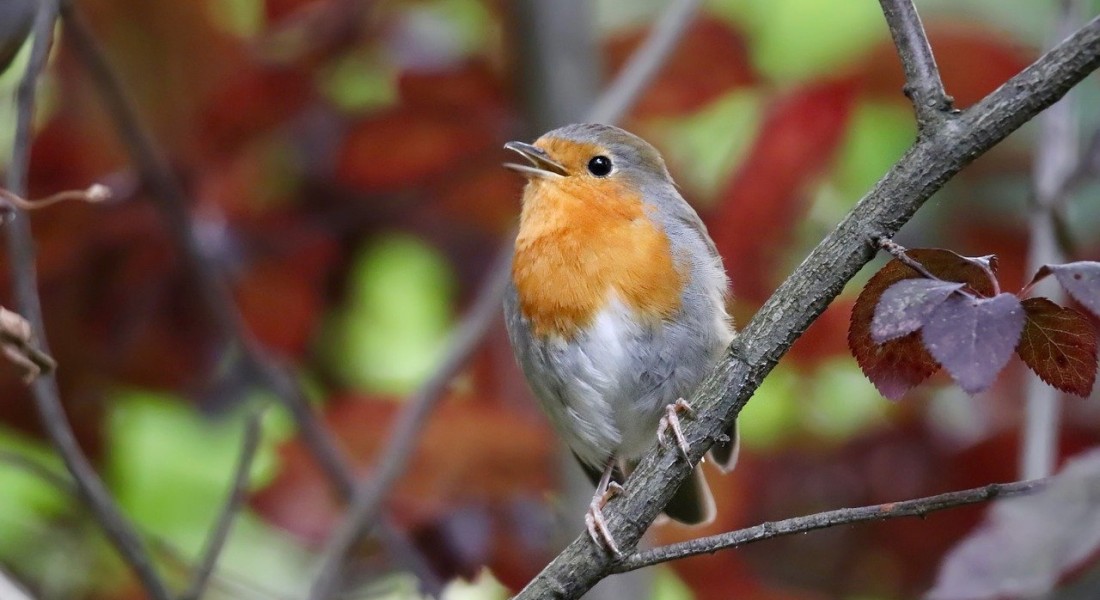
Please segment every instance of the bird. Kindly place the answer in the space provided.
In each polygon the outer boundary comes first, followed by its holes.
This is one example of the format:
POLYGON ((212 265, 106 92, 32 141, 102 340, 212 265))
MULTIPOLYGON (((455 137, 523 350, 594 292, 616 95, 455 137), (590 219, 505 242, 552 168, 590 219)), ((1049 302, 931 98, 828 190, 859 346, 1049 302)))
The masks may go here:
MULTIPOLYGON (((674 443, 686 461, 689 449, 680 429, 680 416, 691 417, 692 407, 685 401, 722 356, 736 334, 726 307, 730 285, 717 248, 695 210, 683 199, 658 150, 638 136, 614 126, 581 122, 552 130, 531 143, 509 141, 504 147, 519 154, 526 162, 503 164, 526 178, 504 305, 506 327, 513 352, 530 388, 562 440, 574 454, 596 487, 584 519, 592 542, 616 555, 622 555, 603 517, 603 509, 655 440, 668 447, 674 443)), ((715 516, 715 503, 699 465, 663 509, 668 518, 690 525, 708 524, 715 516)), ((735 422, 709 453, 711 461, 727 472, 737 462, 738 442, 735 422)))

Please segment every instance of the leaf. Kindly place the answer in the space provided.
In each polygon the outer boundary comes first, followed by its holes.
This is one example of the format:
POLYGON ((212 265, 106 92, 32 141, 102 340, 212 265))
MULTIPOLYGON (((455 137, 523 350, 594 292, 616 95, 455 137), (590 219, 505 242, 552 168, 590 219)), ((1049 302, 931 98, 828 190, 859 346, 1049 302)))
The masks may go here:
POLYGON ((991 298, 978 298, 959 294, 951 295, 934 310, 921 330, 924 344, 932 355, 951 375, 964 390, 973 395, 988 388, 1009 359, 1020 338, 1026 319, 1020 300, 1013 294, 1003 293, 991 298))
POLYGON ((1100 549, 1100 451, 1093 450, 1070 461, 1045 489, 1033 495, 999 501, 991 508, 985 522, 947 554, 940 568, 935 585, 925 598, 932 600, 965 598, 971 600, 1044 597, 1059 581, 1100 549))
POLYGON ((872 339, 880 344, 918 330, 937 307, 953 293, 961 289, 966 284, 921 278, 902 280, 889 287, 882 295, 876 307, 871 326, 872 339))
MULTIPOLYGON (((910 389, 938 370, 939 365, 923 346, 916 332, 879 344, 871 338, 871 325, 875 309, 884 291, 897 281, 924 277, 898 260, 891 260, 868 281, 852 309, 848 338, 849 348, 866 376, 886 398, 898 400, 910 389)), ((981 295, 993 294, 992 285, 985 271, 968 259, 948 250, 938 249, 912 249, 907 255, 922 264, 929 272, 944 280, 965 283, 968 289, 981 295)))
POLYGON ((1059 282, 1075 300, 1095 315, 1100 316, 1100 262, 1086 261, 1081 261, 1057 265, 1043 265, 1035 275, 1036 282, 1049 273, 1053 274, 1059 282))
POLYGON ((1022 304, 1027 318, 1016 352, 1029 368, 1045 382, 1059 390, 1084 397, 1089 394, 1095 382, 1097 366, 1097 342, 1095 330, 1086 317, 1074 309, 1060 306, 1046 298, 1037 297, 1024 300, 1022 304))

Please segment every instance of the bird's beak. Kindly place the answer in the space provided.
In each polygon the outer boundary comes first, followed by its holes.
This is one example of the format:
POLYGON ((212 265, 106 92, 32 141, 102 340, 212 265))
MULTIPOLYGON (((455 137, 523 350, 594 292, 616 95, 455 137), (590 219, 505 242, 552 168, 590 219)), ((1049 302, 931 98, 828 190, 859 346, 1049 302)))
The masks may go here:
POLYGON ((514 141, 505 143, 504 148, 518 153, 530 162, 530 165, 511 163, 503 163, 505 168, 521 173, 527 177, 560 178, 566 176, 568 172, 563 165, 554 160, 542 149, 536 146, 521 142, 514 141))

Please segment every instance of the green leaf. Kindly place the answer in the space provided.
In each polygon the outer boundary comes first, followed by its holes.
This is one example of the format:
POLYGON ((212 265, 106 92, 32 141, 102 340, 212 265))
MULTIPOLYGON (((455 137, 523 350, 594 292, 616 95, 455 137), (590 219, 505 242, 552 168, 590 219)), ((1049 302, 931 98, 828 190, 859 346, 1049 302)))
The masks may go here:
MULTIPOLYGON (((8 461, 0 461, 0 533, 0 558, 4 561, 14 559, 27 548, 27 544, 37 538, 48 525, 50 519, 66 511, 71 505, 71 499, 66 493, 34 474, 8 461)), ((25 458, 60 474, 66 473, 61 462, 44 443, 34 440, 12 430, 0 427, 0 452, 25 458)))
POLYGON ((436 251, 412 236, 395 234, 383 238, 362 251, 355 260, 349 277, 347 303, 328 325, 323 342, 336 371, 348 384, 365 390, 403 394, 419 383, 432 369, 441 355, 451 321, 452 278, 448 265, 436 251))
POLYGON ((801 418, 801 410, 798 392, 803 386, 802 377, 791 368, 781 363, 768 376, 754 394, 752 400, 745 405, 738 418, 739 434, 741 441, 745 448, 754 451, 763 451, 781 448, 791 435, 797 432, 801 418))
MULTIPOLYGON (((169 395, 143 391, 120 391, 115 396, 107 424, 107 472, 119 504, 144 530, 162 535, 187 553, 197 552, 201 547, 208 529, 222 505, 232 478, 244 429, 244 419, 239 416, 215 420, 201 416, 189 406, 169 395)), ((257 487, 275 469, 275 440, 265 435, 253 467, 253 486, 257 487)))

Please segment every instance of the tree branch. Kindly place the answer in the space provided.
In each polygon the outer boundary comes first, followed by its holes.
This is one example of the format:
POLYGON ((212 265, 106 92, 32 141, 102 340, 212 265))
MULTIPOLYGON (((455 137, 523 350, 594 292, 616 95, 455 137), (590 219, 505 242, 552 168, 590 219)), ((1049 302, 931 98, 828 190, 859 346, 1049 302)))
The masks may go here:
POLYGON ((64 22, 76 55, 90 75, 141 178, 151 187, 155 204, 168 227, 174 242, 182 251, 195 286, 221 334, 239 346, 246 367, 259 377, 262 385, 274 393, 293 416, 305 444, 328 478, 344 497, 350 494, 353 479, 350 468, 337 443, 319 422, 304 395, 287 373, 273 362, 244 325, 228 287, 197 239, 184 188, 164 159, 154 140, 142 125, 118 77, 70 0, 66 0, 62 7, 64 22))
POLYGON ((194 571, 191 582, 180 596, 180 600, 199 600, 205 591, 211 576, 214 572, 234 520, 247 496, 250 475, 261 437, 264 409, 260 408, 252 413, 248 418, 242 438, 242 444, 228 493, 222 509, 207 539, 199 564, 194 571))
MULTIPOLYGON (((874 256, 878 237, 892 237, 949 178, 1062 96, 1100 65, 1100 18, 1096 18, 988 96, 951 120, 932 121, 902 158, 811 253, 756 314, 689 402, 697 409, 695 420, 686 421, 683 431, 691 447, 690 461, 684 463, 677 452, 657 448, 647 455, 627 482, 625 492, 611 501, 605 511, 611 532, 622 548, 632 548, 707 449, 719 438, 724 427, 735 419, 745 403, 797 337, 817 318, 840 292, 845 284, 874 256)), ((586 534, 578 537, 516 597, 525 599, 577 598, 612 570, 613 559, 594 546, 586 534)))
POLYGON ((733 548, 768 539, 842 525, 912 516, 923 517, 930 513, 962 506, 1026 494, 1043 488, 1048 482, 1044 479, 995 484, 916 499, 861 507, 840 509, 766 523, 743 529, 669 545, 633 554, 614 564, 613 572, 620 573, 677 559, 703 554, 710 554, 722 549, 733 548))
MULTIPOLYGON (((50 438, 75 482, 80 495, 122 558, 135 573, 151 597, 157 600, 169 600, 170 594, 154 568, 150 555, 129 521, 123 515, 80 447, 69 424, 53 374, 49 373, 33 381, 31 388, 37 412, 50 438)), ((17 91, 17 122, 6 188, 16 195, 25 196, 37 80, 47 61, 59 8, 56 0, 40 0, 33 28, 33 42, 26 70, 17 91)), ((10 254, 13 284, 18 312, 30 322, 34 335, 40 341, 42 353, 49 354, 36 282, 34 242, 31 233, 27 213, 14 213, 6 229, 8 248, 10 254)))
POLYGON ((946 94, 925 30, 911 0, 880 0, 881 6, 904 69, 906 80, 904 91, 913 103, 919 129, 923 130, 953 112, 953 99, 946 94))

